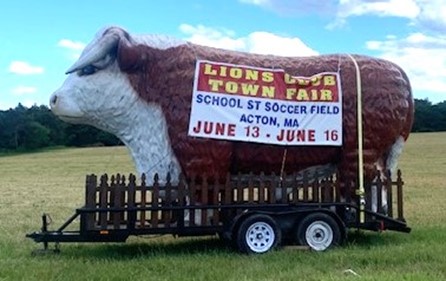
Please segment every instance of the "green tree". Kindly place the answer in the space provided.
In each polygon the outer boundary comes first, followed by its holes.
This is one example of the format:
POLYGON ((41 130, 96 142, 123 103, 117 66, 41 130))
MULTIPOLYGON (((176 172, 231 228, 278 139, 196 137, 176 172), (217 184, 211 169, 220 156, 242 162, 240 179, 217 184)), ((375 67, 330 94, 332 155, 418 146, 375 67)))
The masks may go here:
POLYGON ((414 124, 412 130, 414 132, 425 132, 442 131, 446 131, 446 101, 433 105, 429 100, 425 99, 423 100, 419 99, 415 99, 415 117, 414 124))
POLYGON ((4 110, 0 129, 2 133, 2 140, 1 142, 3 146, 2 148, 9 150, 16 150, 22 147, 24 138, 26 122, 26 108, 20 104, 16 108, 5 111, 4 110))
POLYGON ((62 145, 66 145, 66 136, 65 132, 67 124, 58 118, 52 113, 48 107, 43 105, 39 106, 34 106, 29 108, 28 113, 29 118, 39 123, 43 126, 49 130, 48 141, 48 146, 62 145))
POLYGON ((432 104, 429 100, 425 99, 426 100, 415 99, 415 114, 414 123, 412 129, 413 132, 421 132, 432 131, 431 122, 431 112, 432 104))
POLYGON ((50 134, 50 129, 49 129, 38 122, 34 121, 31 121, 26 124, 26 126, 24 135, 24 139, 22 147, 27 150, 31 150, 41 148, 48 146, 50 138, 49 136, 50 134))
POLYGON ((83 147, 86 146, 100 146, 104 145, 106 146, 117 145, 121 144, 120 140, 113 135, 109 133, 100 130, 94 127, 86 125, 80 125, 68 124, 66 128, 66 132, 67 140, 66 145, 69 146, 83 147))
POLYGON ((437 112, 435 123, 435 130, 438 131, 446 131, 446 101, 444 101, 435 105, 434 105, 432 110, 435 112, 437 112))

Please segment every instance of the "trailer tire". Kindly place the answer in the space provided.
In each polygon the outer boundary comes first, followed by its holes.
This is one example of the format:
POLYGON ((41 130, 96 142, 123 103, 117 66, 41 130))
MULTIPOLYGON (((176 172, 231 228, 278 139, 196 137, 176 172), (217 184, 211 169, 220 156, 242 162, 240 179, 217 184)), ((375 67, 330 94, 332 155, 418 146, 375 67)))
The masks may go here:
POLYGON ((258 214, 254 214, 244 219, 239 226, 237 232, 236 239, 238 249, 243 253, 252 254, 258 254, 265 253, 276 248, 280 244, 282 236, 280 228, 274 219, 268 215, 258 214))
POLYGON ((319 213, 313 213, 308 215, 302 219, 297 228, 296 235, 296 242, 301 245, 308 246, 313 250, 318 251, 323 251, 337 245, 341 244, 341 233, 339 225, 330 215, 323 213, 317 212, 319 213))

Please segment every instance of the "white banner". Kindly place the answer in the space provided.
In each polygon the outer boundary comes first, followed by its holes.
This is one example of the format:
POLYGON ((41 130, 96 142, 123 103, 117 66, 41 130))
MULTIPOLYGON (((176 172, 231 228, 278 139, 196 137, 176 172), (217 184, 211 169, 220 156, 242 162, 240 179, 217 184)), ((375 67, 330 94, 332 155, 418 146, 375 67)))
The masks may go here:
POLYGON ((201 60, 197 62, 193 92, 192 106, 188 132, 189 136, 239 141, 274 144, 281 145, 323 145, 338 146, 342 145, 342 98, 339 73, 321 73, 308 77, 292 76, 279 69, 268 69, 206 61, 201 60))

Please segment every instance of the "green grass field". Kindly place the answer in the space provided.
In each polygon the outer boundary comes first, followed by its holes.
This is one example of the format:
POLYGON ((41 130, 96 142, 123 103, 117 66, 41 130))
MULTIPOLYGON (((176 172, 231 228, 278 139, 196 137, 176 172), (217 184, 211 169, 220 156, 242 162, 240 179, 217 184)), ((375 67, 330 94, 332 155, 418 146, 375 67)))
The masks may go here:
POLYGON ((254 256, 243 255, 229 248, 215 237, 187 238, 176 239, 170 236, 152 237, 132 237, 126 244, 63 244, 61 255, 31 256, 31 251, 43 246, 25 238, 25 234, 40 229, 40 216, 44 211, 52 214, 53 228, 57 228, 73 213, 74 209, 83 205, 85 174, 122 173, 127 174, 135 170, 126 149, 122 147, 73 149, 61 149, 29 154, 0 156, 0 280, 247 280, 446 280, 446 213, 444 201, 446 197, 446 133, 427 133, 423 134, 412 134, 405 148, 400 163, 405 183, 405 216, 412 230, 410 234, 389 232, 379 233, 370 232, 350 233, 349 240, 343 246, 321 253, 291 249, 283 249, 262 255, 254 256))

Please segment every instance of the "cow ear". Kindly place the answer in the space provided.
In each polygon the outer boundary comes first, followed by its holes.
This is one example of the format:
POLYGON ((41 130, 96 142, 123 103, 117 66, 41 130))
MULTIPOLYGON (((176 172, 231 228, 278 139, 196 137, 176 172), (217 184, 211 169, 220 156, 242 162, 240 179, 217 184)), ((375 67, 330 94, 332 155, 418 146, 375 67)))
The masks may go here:
POLYGON ((147 58, 147 56, 142 49, 142 46, 134 44, 127 39, 129 38, 121 37, 118 44, 117 53, 117 61, 121 71, 128 72, 133 72, 138 71, 145 62, 147 58))

